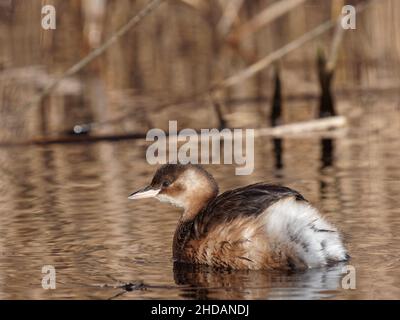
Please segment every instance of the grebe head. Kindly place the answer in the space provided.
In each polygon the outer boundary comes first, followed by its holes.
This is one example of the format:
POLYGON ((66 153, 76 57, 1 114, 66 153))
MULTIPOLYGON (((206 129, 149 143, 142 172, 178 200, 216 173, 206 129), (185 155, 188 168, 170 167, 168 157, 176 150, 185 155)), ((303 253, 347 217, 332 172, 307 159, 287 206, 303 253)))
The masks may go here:
POLYGON ((129 195, 129 199, 135 199, 152 198, 154 197, 163 202, 167 202, 184 209, 183 218, 184 220, 192 218, 211 200, 218 195, 218 187, 213 177, 204 169, 198 165, 186 164, 188 165, 174 164, 167 164, 162 166, 158 169, 149 185, 129 195))

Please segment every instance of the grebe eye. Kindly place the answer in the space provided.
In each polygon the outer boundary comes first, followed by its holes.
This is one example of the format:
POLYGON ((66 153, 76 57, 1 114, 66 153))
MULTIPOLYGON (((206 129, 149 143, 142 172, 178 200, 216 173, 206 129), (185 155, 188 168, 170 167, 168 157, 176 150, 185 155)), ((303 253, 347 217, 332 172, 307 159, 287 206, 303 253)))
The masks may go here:
POLYGON ((171 184, 170 183, 169 181, 164 181, 162 185, 164 186, 162 187, 167 187, 171 184))

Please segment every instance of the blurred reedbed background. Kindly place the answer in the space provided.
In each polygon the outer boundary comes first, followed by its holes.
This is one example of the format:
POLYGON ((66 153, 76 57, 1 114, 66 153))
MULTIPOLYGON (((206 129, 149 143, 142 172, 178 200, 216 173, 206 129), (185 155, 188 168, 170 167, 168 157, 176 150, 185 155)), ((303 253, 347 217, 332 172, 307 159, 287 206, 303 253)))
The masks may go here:
MULTIPOLYGON (((162 1, 160 8, 153 9, 136 27, 129 30, 102 54, 74 75, 65 79, 51 94, 36 103, 32 102, 54 79, 110 37, 146 5, 148 1, 134 0, 109 1, 103 0, 39 1, 0 0, 0 81, 1 141, 66 133, 79 123, 106 122, 94 128, 102 133, 144 132, 153 127, 167 128, 167 119, 176 119, 181 127, 200 128, 218 126, 220 111, 227 126, 265 127, 269 125, 269 117, 276 73, 280 76, 283 101, 292 101, 291 108, 283 108, 283 122, 314 118, 321 90, 318 75, 317 61, 322 52, 327 58, 332 50, 335 28, 328 30, 274 62, 274 68, 264 68, 247 78, 217 92, 218 110, 213 107, 208 95, 199 96, 215 84, 237 73, 287 44, 291 43, 316 27, 339 16, 345 4, 360 5, 370 1, 344 1, 290 0, 284 1, 202 0, 162 1), (41 26, 41 8, 48 3, 56 7, 56 30, 44 30, 41 26), (264 101, 258 104, 242 103, 264 101), (27 103, 35 106, 26 108, 27 103)), ((371 6, 356 14, 356 30, 346 30, 336 53, 334 92, 339 99, 363 96, 372 92, 396 92, 399 86, 400 37, 397 31, 399 27, 400 3, 394 0, 371 1, 371 6)))
POLYGON ((29 0, 0 0, 0 298, 17 299, 62 298, 285 299, 398 299, 400 295, 400 140, 400 0, 29 0), (177 210, 157 202, 128 202, 128 194, 149 182, 155 168, 146 161, 146 132, 154 127, 168 130, 168 120, 178 120, 178 128, 255 128, 257 134, 254 147, 255 171, 249 176, 234 176, 234 165, 210 165, 206 168, 216 177, 221 191, 259 181, 266 181, 291 187, 299 191, 342 231, 357 277, 357 290, 346 290, 342 285, 342 266, 309 270, 302 273, 244 272, 217 272, 175 268, 171 256, 171 243, 179 214, 177 210), (42 265, 53 265, 57 271, 57 290, 42 290, 42 265), (356 8, 356 28, 344 30, 338 22, 345 4, 356 8), (42 7, 52 4, 56 11, 56 29, 42 29, 42 7), (295 134, 288 134, 288 124, 298 125, 295 134))

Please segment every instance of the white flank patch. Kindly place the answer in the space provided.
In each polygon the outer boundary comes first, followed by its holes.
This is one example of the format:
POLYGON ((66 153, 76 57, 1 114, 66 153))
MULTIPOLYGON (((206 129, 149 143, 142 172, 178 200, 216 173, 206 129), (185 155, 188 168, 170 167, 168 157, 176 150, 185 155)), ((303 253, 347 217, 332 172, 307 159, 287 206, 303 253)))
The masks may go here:
POLYGON ((316 209, 309 204, 301 201, 297 201, 292 197, 279 201, 270 207, 265 212, 265 225, 266 231, 270 237, 280 245, 294 249, 297 255, 310 267, 314 267, 326 265, 328 261, 338 261, 346 259, 346 252, 336 228, 324 220, 316 209))

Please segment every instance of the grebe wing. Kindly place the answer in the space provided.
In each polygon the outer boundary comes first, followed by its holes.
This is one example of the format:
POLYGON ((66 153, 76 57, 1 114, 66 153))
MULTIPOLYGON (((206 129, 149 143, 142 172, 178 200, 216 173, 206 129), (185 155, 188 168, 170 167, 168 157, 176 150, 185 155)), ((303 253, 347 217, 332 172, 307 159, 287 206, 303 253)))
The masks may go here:
POLYGON ((299 201, 307 201, 301 194, 294 190, 287 187, 263 183, 258 183, 227 191, 218 196, 205 208, 200 213, 196 218, 194 226, 198 235, 208 232, 215 226, 229 222, 237 218, 256 217, 263 212, 270 206, 282 199, 288 197, 293 197, 299 201))

